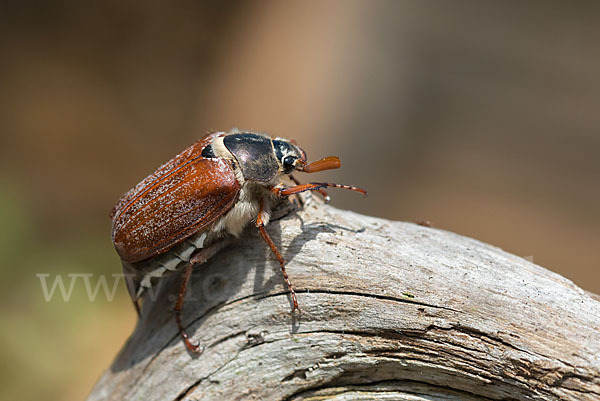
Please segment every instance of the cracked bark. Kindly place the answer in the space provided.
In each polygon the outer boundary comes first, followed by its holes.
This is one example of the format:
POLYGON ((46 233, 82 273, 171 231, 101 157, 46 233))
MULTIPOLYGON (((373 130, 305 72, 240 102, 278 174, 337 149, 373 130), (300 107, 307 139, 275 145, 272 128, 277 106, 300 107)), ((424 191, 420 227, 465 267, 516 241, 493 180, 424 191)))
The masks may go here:
POLYGON ((162 280, 155 294, 145 300, 142 317, 130 339, 94 388, 88 400, 196 400, 229 399, 294 400, 308 399, 499 400, 600 400, 600 301, 563 277, 492 246, 442 230, 363 216, 326 206, 308 196, 305 209, 270 224, 268 230, 288 262, 287 270, 297 290, 301 313, 289 314, 291 304, 277 263, 254 229, 194 272, 182 318, 190 334, 207 348, 199 357, 189 354, 179 338, 171 309, 179 277, 162 280))

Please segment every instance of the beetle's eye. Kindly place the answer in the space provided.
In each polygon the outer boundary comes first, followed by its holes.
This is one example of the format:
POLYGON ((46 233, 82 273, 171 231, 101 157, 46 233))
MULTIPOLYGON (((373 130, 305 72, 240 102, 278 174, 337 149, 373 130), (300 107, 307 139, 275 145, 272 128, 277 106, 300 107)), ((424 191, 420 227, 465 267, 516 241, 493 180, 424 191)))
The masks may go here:
POLYGON ((292 156, 286 156, 283 160, 283 166, 285 171, 289 171, 294 167, 294 163, 296 159, 292 156))

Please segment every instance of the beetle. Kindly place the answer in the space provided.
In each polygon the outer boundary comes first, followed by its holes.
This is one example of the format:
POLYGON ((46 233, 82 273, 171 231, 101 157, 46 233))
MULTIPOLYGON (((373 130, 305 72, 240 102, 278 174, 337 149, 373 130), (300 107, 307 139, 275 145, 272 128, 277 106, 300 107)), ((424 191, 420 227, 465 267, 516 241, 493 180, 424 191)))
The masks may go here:
POLYGON ((319 182, 301 184, 292 175, 293 170, 309 173, 338 168, 341 164, 338 157, 330 156, 309 164, 304 151, 294 141, 281 138, 272 138, 266 134, 234 129, 228 132, 215 132, 207 135, 164 164, 120 198, 112 210, 112 242, 121 259, 126 277, 134 277, 127 283, 130 294, 139 316, 140 312, 139 301, 146 290, 152 286, 154 280, 175 271, 184 271, 174 307, 175 319, 181 336, 188 350, 198 353, 202 351, 201 345, 192 343, 183 326, 181 318, 184 296, 193 268, 216 254, 226 244, 225 237, 238 237, 246 225, 252 221, 278 261, 293 304, 292 313, 299 308, 296 295, 285 268, 285 261, 265 229, 274 206, 281 198, 307 191, 319 191, 328 202, 328 196, 324 189, 328 187, 348 189, 367 195, 366 191, 352 186, 319 182), (283 179, 286 175, 296 184, 286 188, 283 179))

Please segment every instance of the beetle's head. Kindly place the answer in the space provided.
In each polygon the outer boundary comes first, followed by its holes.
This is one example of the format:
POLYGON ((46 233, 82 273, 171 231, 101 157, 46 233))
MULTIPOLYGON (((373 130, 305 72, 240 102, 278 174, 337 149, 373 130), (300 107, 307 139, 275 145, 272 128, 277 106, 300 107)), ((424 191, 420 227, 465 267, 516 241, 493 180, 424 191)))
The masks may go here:
POLYGON ((294 141, 280 138, 272 140, 276 158, 281 166, 283 174, 290 174, 295 169, 301 170, 306 163, 306 152, 296 145, 294 141))
POLYGON ((294 169, 302 172, 311 173, 326 170, 339 168, 341 166, 341 162, 337 156, 329 156, 314 162, 307 164, 306 152, 296 145, 295 141, 278 138, 273 141, 276 156, 281 166, 284 174, 290 174, 294 169))

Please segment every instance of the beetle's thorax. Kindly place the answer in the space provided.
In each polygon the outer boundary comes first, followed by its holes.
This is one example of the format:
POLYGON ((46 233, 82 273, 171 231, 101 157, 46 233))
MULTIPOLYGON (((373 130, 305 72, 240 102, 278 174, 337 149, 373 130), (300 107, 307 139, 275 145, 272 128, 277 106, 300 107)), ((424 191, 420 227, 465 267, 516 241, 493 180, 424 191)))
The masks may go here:
POLYGON ((238 199, 233 208, 215 222, 211 230, 213 233, 237 236, 241 234, 243 230, 250 222, 255 220, 259 213, 260 209, 261 201, 263 202, 262 219, 268 223, 270 216, 270 212, 273 202, 273 197, 270 191, 261 184, 247 181, 242 187, 238 199))
POLYGON ((262 220, 265 224, 269 222, 271 208, 275 197, 271 189, 281 183, 282 176, 290 172, 283 166, 282 161, 286 156, 295 156, 294 160, 305 155, 288 141, 280 138, 273 140, 270 136, 261 134, 234 130, 229 133, 216 136, 210 144, 210 149, 205 152, 206 157, 215 157, 225 159, 229 161, 241 188, 238 198, 232 209, 214 223, 211 232, 219 234, 229 234, 235 236, 239 236, 246 225, 251 221, 255 220, 260 211, 262 202, 262 220))
POLYGON ((227 135, 215 138, 211 145, 216 156, 230 160, 239 184, 243 185, 245 181, 261 182, 266 184, 275 179, 276 176, 280 174, 281 168, 274 154, 272 142, 271 138, 259 134, 251 133, 240 133, 227 135))
POLYGON ((217 136, 210 144, 212 151, 216 157, 222 158, 230 161, 237 180, 241 187, 245 184, 245 179, 242 171, 235 157, 225 146, 223 140, 225 136, 217 136))

